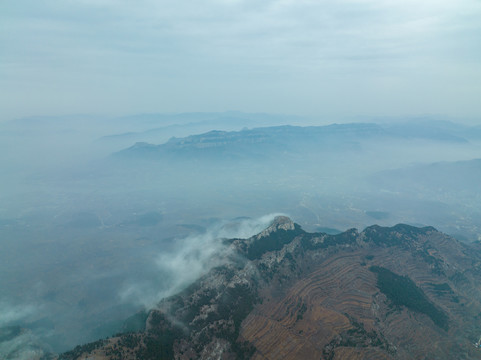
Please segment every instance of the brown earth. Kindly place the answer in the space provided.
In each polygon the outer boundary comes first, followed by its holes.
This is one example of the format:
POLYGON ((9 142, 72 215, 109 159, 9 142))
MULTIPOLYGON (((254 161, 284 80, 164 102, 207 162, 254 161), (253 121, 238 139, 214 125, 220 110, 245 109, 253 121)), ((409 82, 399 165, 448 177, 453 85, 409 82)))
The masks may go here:
POLYGON ((265 231, 253 238, 232 240, 227 244, 232 251, 226 253, 229 258, 226 265, 216 268, 180 294, 160 302, 158 308, 150 311, 144 331, 120 335, 89 347, 80 347, 59 357, 67 359, 276 359, 481 359, 481 350, 473 345, 481 334, 481 253, 478 247, 464 244, 429 227, 419 228, 403 225, 387 228, 372 226, 359 233, 353 229, 336 236, 305 233, 288 219, 280 217, 265 231), (391 279, 383 285, 380 271, 391 279), (403 292, 414 295, 404 298, 403 292))

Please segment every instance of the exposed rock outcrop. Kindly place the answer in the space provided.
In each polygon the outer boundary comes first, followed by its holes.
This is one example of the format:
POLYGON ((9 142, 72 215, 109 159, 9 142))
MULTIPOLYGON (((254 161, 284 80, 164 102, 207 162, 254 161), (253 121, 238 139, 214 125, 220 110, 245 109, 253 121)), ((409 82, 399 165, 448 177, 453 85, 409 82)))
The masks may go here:
POLYGON ((481 254, 479 248, 462 244, 431 227, 419 228, 400 224, 391 228, 372 226, 361 232, 353 229, 338 235, 305 232, 287 217, 277 217, 267 229, 248 239, 236 239, 229 242, 231 260, 225 265, 215 268, 179 294, 161 301, 158 308, 150 311, 145 331, 119 335, 96 346, 61 355, 66 359, 313 359, 453 359, 481 359, 481 350, 472 346, 481 334, 481 254))

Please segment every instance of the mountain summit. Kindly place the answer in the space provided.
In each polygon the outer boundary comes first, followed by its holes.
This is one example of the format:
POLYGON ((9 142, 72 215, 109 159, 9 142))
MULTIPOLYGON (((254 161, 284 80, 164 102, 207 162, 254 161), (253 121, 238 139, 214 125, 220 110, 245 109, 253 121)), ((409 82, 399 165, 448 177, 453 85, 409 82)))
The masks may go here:
POLYGON ((339 359, 481 359, 481 350, 475 345, 481 334, 481 253, 478 247, 463 244, 431 227, 419 228, 401 224, 393 227, 370 226, 361 232, 352 229, 338 235, 305 232, 287 217, 276 217, 268 228, 251 238, 226 240, 226 246, 232 247, 227 264, 215 268, 179 294, 162 300, 154 310, 136 316, 144 325, 108 339, 82 346, 61 355, 60 359, 339 359))
POLYGON ((289 218, 285 216, 278 216, 276 217, 275 217, 270 226, 256 236, 257 240, 263 237, 269 236, 272 233, 274 233, 280 230, 288 231, 291 230, 295 230, 295 225, 293 221, 289 218))

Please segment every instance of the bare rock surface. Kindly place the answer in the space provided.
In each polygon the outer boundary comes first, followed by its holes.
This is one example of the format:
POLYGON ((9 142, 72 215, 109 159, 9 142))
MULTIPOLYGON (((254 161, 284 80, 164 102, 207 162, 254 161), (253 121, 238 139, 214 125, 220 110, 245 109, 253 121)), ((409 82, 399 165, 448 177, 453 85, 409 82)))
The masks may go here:
POLYGON ((338 235, 305 232, 288 218, 283 216, 276 218, 267 229, 248 239, 234 239, 227 242, 232 251, 226 251, 226 264, 215 268, 179 294, 160 301, 157 307, 149 312, 144 331, 120 334, 107 340, 85 345, 61 355, 62 359, 337 359, 481 359, 481 349, 474 346, 481 334, 481 253, 479 248, 461 243, 431 227, 419 228, 401 224, 388 228, 374 225, 361 232, 352 229, 338 235))

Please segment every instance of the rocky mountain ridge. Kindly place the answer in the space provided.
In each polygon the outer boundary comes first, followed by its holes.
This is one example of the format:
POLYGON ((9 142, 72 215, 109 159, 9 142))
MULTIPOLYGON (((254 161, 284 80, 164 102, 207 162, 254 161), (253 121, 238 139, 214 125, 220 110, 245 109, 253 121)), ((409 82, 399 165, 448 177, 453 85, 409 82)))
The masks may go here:
POLYGON ((226 264, 215 268, 179 294, 161 301, 155 309, 137 316, 144 325, 136 331, 127 331, 111 338, 82 346, 61 355, 60 359, 351 359, 481 359, 481 350, 473 345, 481 334, 481 254, 477 248, 463 244, 431 227, 419 228, 401 224, 390 228, 371 226, 360 232, 352 229, 338 235, 305 232, 287 217, 277 217, 267 229, 248 239, 227 239, 226 264))
POLYGON ((313 149, 331 152, 358 149, 361 143, 368 141, 384 141, 420 139, 455 144, 467 143, 470 136, 470 132, 450 132, 433 122, 425 127, 418 127, 407 124, 399 124, 395 126, 389 126, 372 123, 357 123, 335 124, 320 126, 296 126, 288 125, 252 128, 238 131, 226 131, 214 130, 184 137, 173 137, 163 144, 157 145, 142 141, 137 142, 132 146, 116 153, 116 157, 129 158, 135 158, 139 157, 144 159, 159 160, 165 159, 171 156, 192 156, 203 158, 211 156, 220 157, 246 157, 253 154, 260 155, 267 151, 283 151, 287 149, 294 153, 304 150, 308 147, 313 149))

